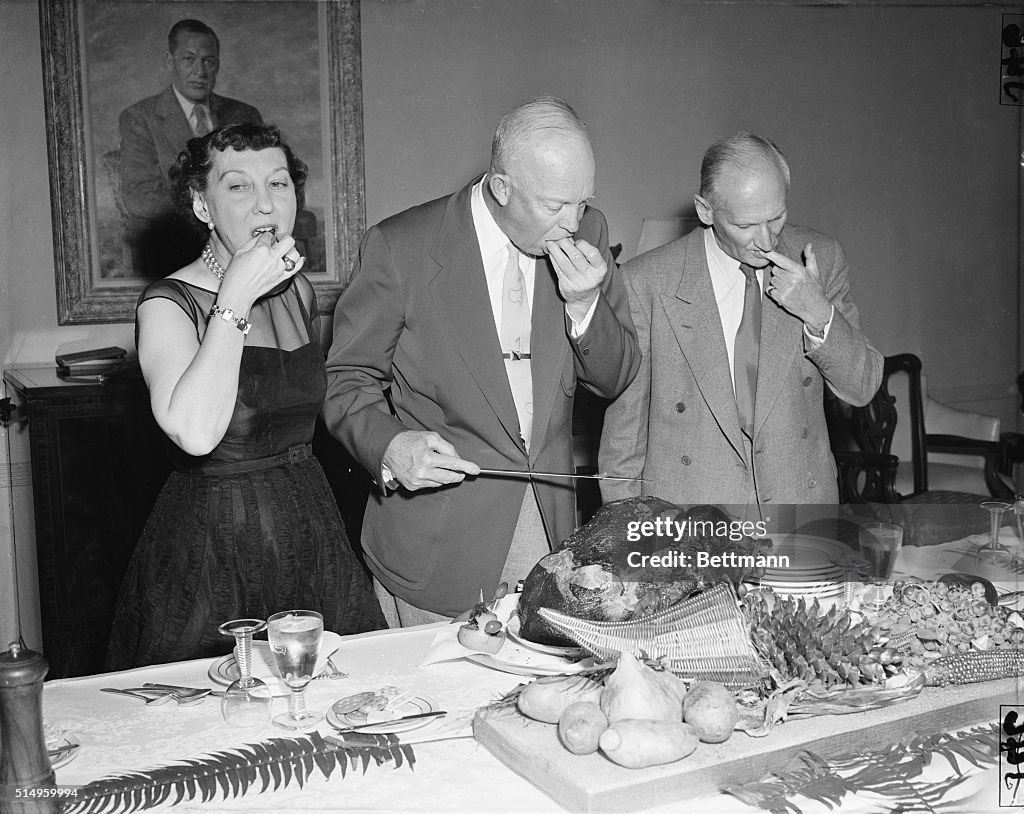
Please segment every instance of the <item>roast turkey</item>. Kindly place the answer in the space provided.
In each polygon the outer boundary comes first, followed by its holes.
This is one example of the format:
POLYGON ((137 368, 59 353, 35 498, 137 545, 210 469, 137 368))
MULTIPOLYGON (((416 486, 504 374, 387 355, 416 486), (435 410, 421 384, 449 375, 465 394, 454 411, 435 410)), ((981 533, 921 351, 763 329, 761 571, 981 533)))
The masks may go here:
POLYGON ((725 581, 738 585, 749 576, 758 576, 756 569, 727 564, 735 559, 728 554, 757 555, 771 548, 771 540, 736 534, 737 523, 715 506, 698 506, 684 512, 679 506, 655 497, 639 497, 606 504, 555 551, 539 560, 526 578, 519 602, 520 636, 530 641, 550 645, 573 644, 538 615, 542 606, 594 621, 618 621, 653 612, 686 598, 710 585, 725 581), (720 564, 697 564, 717 556, 720 564), (720 533, 730 527, 733 533, 720 533))

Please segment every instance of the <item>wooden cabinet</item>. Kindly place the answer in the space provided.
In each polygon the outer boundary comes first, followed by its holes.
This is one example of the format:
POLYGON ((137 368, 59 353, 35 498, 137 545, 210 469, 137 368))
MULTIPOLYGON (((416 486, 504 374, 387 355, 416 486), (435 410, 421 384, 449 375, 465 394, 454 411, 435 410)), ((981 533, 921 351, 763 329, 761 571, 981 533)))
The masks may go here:
POLYGON ((13 400, 27 415, 31 461, 43 650, 50 666, 49 679, 102 672, 114 606, 123 574, 154 501, 170 469, 162 435, 153 420, 144 383, 137 376, 103 384, 72 382, 58 378, 53 368, 9 368, 3 375, 13 400))

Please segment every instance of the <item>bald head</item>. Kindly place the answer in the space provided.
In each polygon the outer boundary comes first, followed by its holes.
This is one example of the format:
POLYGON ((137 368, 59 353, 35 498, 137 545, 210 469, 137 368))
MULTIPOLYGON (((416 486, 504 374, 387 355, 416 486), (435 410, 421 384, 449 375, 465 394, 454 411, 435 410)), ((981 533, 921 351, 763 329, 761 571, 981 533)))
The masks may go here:
POLYGON ((542 96, 521 105, 503 117, 494 136, 490 171, 487 176, 485 201, 499 227, 521 252, 536 257, 548 252, 550 244, 571 237, 577 231, 587 203, 595 193, 595 160, 585 126, 574 111, 562 100, 552 96, 542 96))
POLYGON ((568 143, 591 154, 592 150, 586 126, 573 109, 562 99, 548 94, 527 101, 506 114, 500 121, 493 138, 490 167, 491 173, 507 173, 513 171, 528 150, 537 144, 568 143))
POLYGON ((787 161, 776 145, 768 139, 745 131, 741 131, 714 144, 706 151, 701 164, 700 196, 713 205, 721 202, 723 188, 727 181, 734 182, 738 179, 751 179, 771 174, 778 173, 787 192, 790 184, 790 171, 787 161))

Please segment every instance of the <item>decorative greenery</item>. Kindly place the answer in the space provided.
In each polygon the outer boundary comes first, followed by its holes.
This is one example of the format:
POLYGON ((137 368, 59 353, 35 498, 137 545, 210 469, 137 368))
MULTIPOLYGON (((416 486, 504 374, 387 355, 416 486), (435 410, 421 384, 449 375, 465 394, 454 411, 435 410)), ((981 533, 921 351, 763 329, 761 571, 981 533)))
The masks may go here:
POLYGON ((887 810, 917 812, 931 814, 953 810, 961 801, 947 801, 947 794, 969 777, 960 767, 961 759, 982 770, 999 763, 999 724, 978 726, 958 733, 942 733, 925 736, 912 736, 900 743, 875 751, 861 751, 827 760, 809 751, 798 753, 782 772, 771 774, 759 781, 721 789, 748 804, 778 814, 802 814, 801 810, 790 798, 799 794, 831 808, 838 807, 846 793, 868 792, 893 802, 887 810), (954 770, 951 776, 940 781, 920 779, 924 769, 935 756, 946 758, 954 770))
POLYGON ((343 778, 349 769, 355 770, 361 763, 364 774, 372 761, 379 766, 392 760, 397 768, 405 762, 413 769, 415 757, 411 746, 399 742, 395 735, 378 735, 363 733, 346 733, 341 737, 323 737, 314 731, 305 738, 275 738, 145 772, 138 772, 101 779, 83 787, 76 798, 65 805, 63 814, 92 814, 96 812, 115 811, 125 813, 147 809, 169 802, 173 805, 198 797, 204 802, 243 795, 256 785, 260 793, 270 788, 277 790, 295 782, 301 787, 317 768, 328 779, 337 769, 343 778))

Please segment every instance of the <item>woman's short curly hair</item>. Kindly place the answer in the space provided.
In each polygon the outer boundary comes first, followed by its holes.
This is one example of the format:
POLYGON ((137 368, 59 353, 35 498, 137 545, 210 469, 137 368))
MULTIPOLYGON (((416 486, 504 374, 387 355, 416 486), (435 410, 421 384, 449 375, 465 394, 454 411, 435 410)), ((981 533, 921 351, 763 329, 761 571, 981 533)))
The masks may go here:
POLYGON ((295 189, 297 211, 304 209, 304 190, 308 172, 307 166, 282 139, 279 129, 275 125, 246 123, 226 126, 214 130, 203 136, 190 139, 168 172, 172 182, 174 204, 183 216, 204 233, 208 227, 197 219, 192 208, 193 194, 205 193, 214 160, 214 153, 232 149, 239 151, 281 148, 286 158, 288 171, 295 189))

